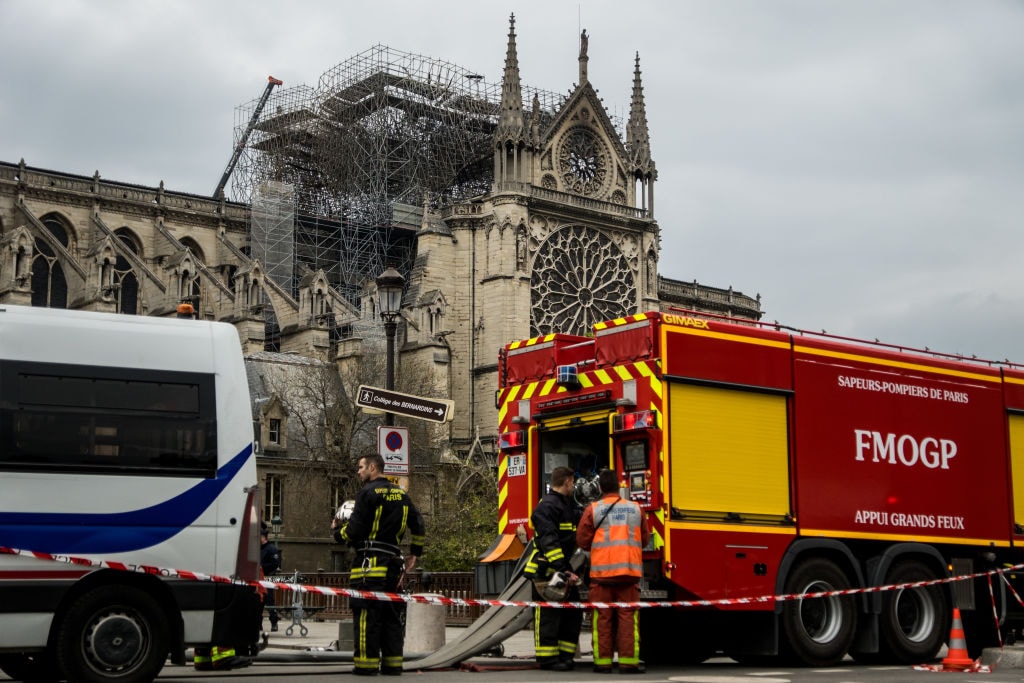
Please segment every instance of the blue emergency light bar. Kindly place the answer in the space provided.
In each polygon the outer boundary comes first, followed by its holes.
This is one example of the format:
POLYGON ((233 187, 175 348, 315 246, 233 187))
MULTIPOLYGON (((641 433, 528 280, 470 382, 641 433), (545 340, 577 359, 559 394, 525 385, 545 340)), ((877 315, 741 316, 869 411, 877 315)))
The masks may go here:
POLYGON ((574 365, 561 365, 557 367, 557 383, 560 385, 570 385, 577 386, 579 385, 578 374, 578 368, 574 365))

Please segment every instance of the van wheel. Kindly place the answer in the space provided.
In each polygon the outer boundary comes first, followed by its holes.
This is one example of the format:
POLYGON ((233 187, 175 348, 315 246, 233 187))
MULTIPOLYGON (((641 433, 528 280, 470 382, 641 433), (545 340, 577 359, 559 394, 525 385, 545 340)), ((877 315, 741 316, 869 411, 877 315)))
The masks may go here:
MULTIPOLYGON (((904 664, 922 663, 936 658, 949 633, 951 616, 948 596, 941 585, 933 585, 924 587, 885 591, 882 596, 882 609, 879 619, 881 645, 891 656, 891 660, 904 664)), ((886 575, 886 584, 897 584, 931 580, 937 578, 932 570, 919 561, 906 561, 895 564, 886 575)))
POLYGON ((153 681, 162 669, 169 652, 169 640, 164 614, 152 597, 137 588, 125 586, 103 586, 83 595, 70 608, 58 629, 56 644, 57 662, 64 674, 69 680, 87 683, 140 683, 153 681))
POLYGON ((27 683, 52 683, 61 680, 57 670, 48 654, 40 652, 28 654, 16 653, 6 653, 0 654, 0 670, 15 680, 23 681, 27 683))
MULTIPOLYGON (((831 596, 788 600, 784 603, 782 615, 783 632, 794 655, 805 664, 811 666, 828 666, 839 662, 846 654, 854 638, 856 626, 856 608, 853 596, 831 596)), ((836 564, 826 559, 814 558, 797 565, 786 580, 785 589, 786 594, 800 594, 838 591, 850 588, 849 580, 836 564)))

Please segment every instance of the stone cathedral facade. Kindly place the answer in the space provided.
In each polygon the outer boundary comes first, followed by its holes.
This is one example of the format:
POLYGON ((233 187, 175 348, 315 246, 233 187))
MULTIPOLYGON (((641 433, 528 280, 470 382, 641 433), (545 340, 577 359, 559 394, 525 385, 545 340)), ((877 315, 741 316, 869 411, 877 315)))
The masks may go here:
MULTIPOLYGON (((442 435, 452 453, 463 453, 475 445, 490 453, 496 433, 497 353, 508 342, 554 332, 586 334, 594 322, 673 305, 755 320, 761 317, 760 298, 716 287, 660 277, 660 229, 654 210, 657 173, 648 127, 639 57, 635 55, 628 122, 621 137, 589 79, 587 33, 581 35, 578 82, 553 118, 540 116, 537 101, 523 101, 513 20, 506 45, 500 109, 493 130, 493 181, 490 191, 471 200, 420 209, 405 227, 416 233, 398 333, 398 374, 406 363, 429 367, 439 396, 455 400, 455 416, 442 435)), ((177 303, 192 302, 201 318, 228 322, 236 327, 244 353, 267 362, 266 350, 344 364, 381 350, 372 279, 367 280, 360 306, 337 292, 322 269, 305 271, 291 290, 280 285, 250 253, 251 205, 157 188, 37 168, 21 163, 0 162, 0 304, 61 307, 142 315, 174 316, 177 303), (279 333, 267 338, 267 308, 271 308, 279 333)), ((284 472, 286 458, 280 457, 262 469, 284 472)), ((311 551, 308 568, 329 564, 311 551)), ((318 516, 335 501, 325 501, 315 509, 318 516)))

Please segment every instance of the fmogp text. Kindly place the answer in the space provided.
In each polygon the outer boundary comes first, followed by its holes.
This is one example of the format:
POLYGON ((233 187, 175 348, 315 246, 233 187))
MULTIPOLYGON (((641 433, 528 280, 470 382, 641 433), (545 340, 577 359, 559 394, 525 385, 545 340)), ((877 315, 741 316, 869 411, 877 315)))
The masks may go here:
POLYGON ((949 462, 957 454, 957 445, 953 440, 928 436, 919 439, 909 434, 882 433, 864 429, 854 429, 856 454, 854 460, 865 461, 867 453, 871 462, 884 462, 890 464, 900 464, 910 467, 920 464, 929 469, 950 469, 949 462))

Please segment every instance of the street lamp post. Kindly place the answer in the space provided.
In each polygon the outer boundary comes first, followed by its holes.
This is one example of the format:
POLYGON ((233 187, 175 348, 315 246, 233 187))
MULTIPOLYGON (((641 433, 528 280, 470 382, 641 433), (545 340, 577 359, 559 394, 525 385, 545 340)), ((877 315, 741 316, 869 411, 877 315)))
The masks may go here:
MULTIPOLYGON (((378 305, 381 317, 384 322, 384 327, 386 338, 386 367, 385 388, 390 391, 394 390, 395 356, 395 341, 397 330, 397 320, 400 310, 405 280, 401 274, 391 265, 386 270, 376 278, 378 305)), ((385 412, 385 425, 391 427, 394 423, 394 414, 390 412, 385 412)))
POLYGON ((281 530, 283 521, 279 515, 274 515, 271 520, 271 525, 274 536, 275 543, 279 540, 281 530))

